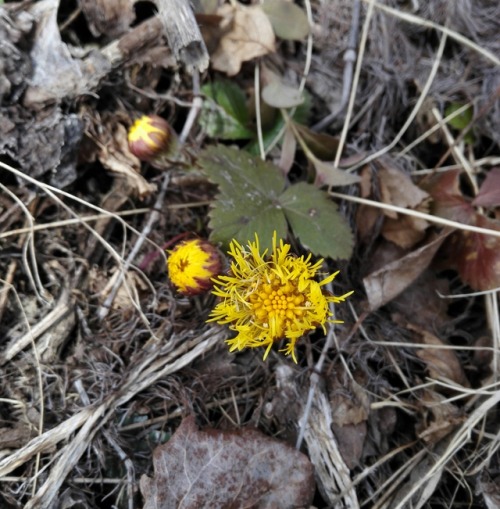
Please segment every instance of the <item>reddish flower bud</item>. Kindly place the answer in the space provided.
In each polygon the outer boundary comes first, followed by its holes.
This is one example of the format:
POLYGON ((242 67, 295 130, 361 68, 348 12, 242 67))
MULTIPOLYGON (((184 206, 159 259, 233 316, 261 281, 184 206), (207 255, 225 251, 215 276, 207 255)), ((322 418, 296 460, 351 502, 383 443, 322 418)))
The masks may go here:
POLYGON ((136 120, 129 130, 128 135, 129 150, 142 161, 153 162, 162 158, 172 158, 177 154, 178 144, 177 135, 166 120, 159 116, 155 115, 145 115, 136 120))
POLYGON ((171 282, 173 283, 179 292, 185 295, 192 296, 203 293, 211 289, 213 285, 212 279, 220 274, 222 267, 221 255, 217 249, 207 241, 196 239, 181 242, 172 250, 168 252, 167 266, 171 282))

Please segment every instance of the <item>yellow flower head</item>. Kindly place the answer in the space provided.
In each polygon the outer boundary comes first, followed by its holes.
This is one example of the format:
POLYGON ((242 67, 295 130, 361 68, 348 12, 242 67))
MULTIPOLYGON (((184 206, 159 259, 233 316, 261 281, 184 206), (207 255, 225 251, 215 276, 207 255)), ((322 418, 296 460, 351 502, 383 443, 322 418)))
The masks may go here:
POLYGON ((322 287, 334 279, 338 271, 319 282, 314 279, 324 260, 312 264, 310 255, 297 257, 289 253, 291 246, 280 240, 279 246, 274 232, 272 253, 267 257, 267 250, 261 254, 257 234, 255 242, 249 242, 247 250, 234 240, 231 243, 229 253, 233 259, 229 275, 221 275, 215 279, 212 293, 222 299, 211 312, 209 321, 214 321, 220 324, 230 324, 229 328, 237 333, 236 337, 227 341, 230 346, 230 351, 239 350, 248 347, 266 347, 265 360, 273 344, 285 338, 288 342, 283 350, 286 355, 291 355, 296 363, 295 344, 299 338, 320 326, 325 330, 325 323, 340 323, 332 318, 329 303, 343 302, 352 292, 337 297, 327 293, 322 287))
POLYGON ((130 150, 135 156, 144 161, 151 161, 159 157, 160 155, 165 156, 172 155, 177 148, 177 136, 166 120, 159 116, 155 115, 144 115, 135 121, 129 130, 128 135, 128 141, 130 150))
POLYGON ((209 290, 213 285, 212 278, 219 274, 221 270, 221 259, 217 250, 209 242, 198 239, 194 239, 180 242, 173 250, 167 252, 169 253, 167 264, 170 280, 176 287, 180 293, 191 296, 200 294, 209 290))

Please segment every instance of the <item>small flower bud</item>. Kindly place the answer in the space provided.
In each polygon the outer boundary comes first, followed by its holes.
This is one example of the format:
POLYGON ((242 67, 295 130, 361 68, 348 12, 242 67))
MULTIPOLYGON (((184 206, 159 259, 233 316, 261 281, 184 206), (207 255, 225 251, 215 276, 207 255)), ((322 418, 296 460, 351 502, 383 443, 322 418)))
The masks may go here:
POLYGON ((129 130, 128 135, 129 150, 142 161, 153 162, 163 159, 174 158, 177 153, 178 146, 177 135, 168 122, 161 117, 156 115, 144 115, 135 121, 129 130))
POLYGON ((167 266, 170 279, 180 293, 185 295, 192 296, 203 293, 211 289, 213 285, 212 279, 221 273, 222 265, 221 256, 216 248, 207 241, 196 239, 181 242, 172 250, 168 252, 167 266))

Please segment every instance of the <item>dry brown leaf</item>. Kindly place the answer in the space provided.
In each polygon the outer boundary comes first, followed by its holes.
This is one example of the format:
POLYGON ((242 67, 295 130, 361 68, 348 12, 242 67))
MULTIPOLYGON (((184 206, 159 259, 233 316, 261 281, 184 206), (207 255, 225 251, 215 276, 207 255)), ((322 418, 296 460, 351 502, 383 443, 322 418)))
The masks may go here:
POLYGON ((329 398, 332 410, 332 429, 337 439, 339 450, 345 463, 349 469, 353 469, 359 464, 363 451, 368 428, 367 423, 370 410, 370 402, 367 394, 359 383, 346 377, 347 381, 342 381, 337 377, 328 379, 329 398))
POLYGON ((141 478, 140 487, 145 500, 144 509, 176 509, 182 505, 183 509, 198 509, 202 507, 224 509, 250 508, 261 509, 282 509, 296 507, 309 507, 315 490, 313 468, 306 456, 284 443, 251 429, 244 429, 236 431, 198 430, 193 416, 182 420, 181 425, 167 443, 156 448, 153 455, 155 475, 152 479, 145 476, 141 478))
MULTIPOLYGON (((409 176, 395 167, 386 165, 379 170, 378 174, 380 185, 381 201, 385 203, 405 208, 415 209, 420 206, 426 208, 425 202, 429 197, 428 193, 424 191, 414 184, 409 176)), ((422 219, 399 214, 393 211, 383 211, 387 217, 382 230, 382 235, 388 240, 404 248, 410 248, 419 242, 424 238, 426 229, 430 224, 422 219)))
POLYGON ((127 130, 123 125, 118 123, 112 128, 112 139, 105 142, 100 143, 99 148, 98 157, 103 166, 113 172, 125 178, 130 186, 133 188, 140 198, 146 197, 156 191, 156 185, 148 183, 139 172, 140 170, 140 162, 130 151, 128 147, 127 134, 127 130))
POLYGON ((445 342, 427 330, 419 326, 407 322, 406 327, 415 333, 418 338, 418 342, 431 347, 429 348, 423 348, 416 351, 417 356, 427 365, 429 376, 434 379, 441 379, 450 380, 464 387, 468 387, 469 383, 455 350, 447 348, 436 348, 436 346, 448 346, 445 342))
POLYGON ((389 217, 385 219, 382 230, 383 237, 392 242, 405 249, 408 249, 412 247, 422 240, 425 236, 425 231, 428 227, 429 223, 422 219, 402 214, 396 219, 389 217))
POLYGON ((413 183, 410 177, 397 168, 387 165, 379 169, 378 176, 379 176, 381 188, 385 190, 383 193, 383 202, 401 207, 414 208, 430 196, 429 194, 421 189, 413 183))
POLYGON ((395 298, 391 304, 391 311, 396 312, 404 316, 407 321, 411 321, 415 325, 432 330, 440 330, 450 324, 450 317, 447 312, 450 301, 447 299, 443 299, 440 295, 446 295, 450 293, 449 283, 448 279, 442 278, 438 278, 433 270, 427 268, 411 286, 395 298))
POLYGON ((220 27, 224 32, 217 48, 211 59, 212 67, 231 76, 236 75, 241 68, 242 63, 275 51, 275 37, 273 29, 268 17, 259 5, 251 6, 244 6, 237 3, 233 5, 225 4, 218 9, 217 14, 223 18, 220 27))
POLYGON ((461 412, 454 404, 444 401, 446 397, 432 390, 424 390, 419 393, 417 403, 422 409, 423 416, 417 423, 416 428, 417 436, 429 445, 434 445, 447 435, 463 422, 463 418, 461 412))
POLYGON ((367 244, 371 242, 377 234, 381 227, 375 228, 382 215, 381 211, 377 208, 361 204, 358 207, 356 214, 356 230, 359 240, 364 243, 367 244))
POLYGON ((387 264, 373 272, 363 279, 363 282, 370 306, 372 311, 386 304, 412 284, 423 271, 428 267, 437 251, 445 239, 450 233, 448 230, 438 235, 434 235, 425 245, 409 254, 387 264))
MULTIPOLYGON (((376 226, 382 215, 382 211, 377 208, 362 204, 358 206, 356 214, 356 231, 360 241, 367 244, 374 240, 380 230, 376 226)), ((360 170, 359 175, 361 179, 359 185, 360 196, 363 198, 367 198, 371 195, 373 174, 371 167, 367 165, 360 170)))
MULTIPOLYGON (((125 276, 124 280, 120 285, 112 304, 113 309, 127 309, 134 305, 132 299, 139 303, 139 292, 145 292, 148 288, 148 287, 142 278, 137 273, 130 271, 128 271, 125 276)), ((103 302, 112 290, 116 284, 118 279, 121 275, 121 271, 116 270, 110 278, 100 296, 103 302)))

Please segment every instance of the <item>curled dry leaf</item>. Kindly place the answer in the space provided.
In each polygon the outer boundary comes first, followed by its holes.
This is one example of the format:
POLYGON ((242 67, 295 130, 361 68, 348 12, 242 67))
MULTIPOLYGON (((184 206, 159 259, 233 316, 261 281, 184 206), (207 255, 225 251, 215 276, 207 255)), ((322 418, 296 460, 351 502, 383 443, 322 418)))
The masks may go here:
POLYGON ((315 490, 312 466, 307 457, 284 443, 266 436, 256 430, 244 429, 238 431, 198 430, 193 417, 187 417, 181 424, 169 442, 156 448, 153 457, 155 474, 152 479, 145 476, 141 478, 140 487, 145 500, 144 509, 176 509, 181 506, 185 509, 198 509, 202 507, 221 509, 253 508, 258 509, 285 509, 309 507, 315 490))
POLYGON ((370 306, 372 311, 386 304, 399 294, 415 281, 420 274, 428 267, 437 251, 445 239, 450 233, 450 231, 446 231, 438 235, 433 236, 425 245, 403 257, 396 260, 385 265, 381 268, 373 272, 363 279, 363 282, 370 306))
POLYGON ((275 38, 273 29, 270 21, 259 5, 246 7, 236 2, 234 5, 225 4, 218 9, 217 14, 223 18, 220 27, 223 33, 218 46, 211 58, 213 68, 232 76, 236 75, 240 70, 242 63, 275 51, 275 38))
MULTIPOLYGON (((129 151, 127 136, 127 129, 121 124, 108 125, 109 130, 108 135, 111 133, 112 140, 102 141, 99 146, 98 158, 104 167, 116 174, 125 178, 127 182, 135 191, 139 197, 143 198, 156 191, 156 186, 147 182, 139 172, 140 168, 140 161, 129 151)), ((104 128, 101 132, 105 132, 104 128)))
POLYGON ((436 444, 463 422, 462 414, 458 407, 451 403, 446 401, 446 397, 434 391, 425 389, 418 393, 417 405, 421 408, 422 415, 416 427, 417 436, 421 439, 428 445, 432 445, 436 444))
POLYGON ((443 379, 452 381, 461 386, 468 387, 469 383, 455 350, 447 348, 439 348, 439 346, 448 346, 445 342, 427 330, 409 323, 405 326, 414 333, 416 341, 423 344, 423 348, 416 351, 417 356, 427 365, 427 369, 430 377, 434 379, 443 379))
POLYGON ((333 162, 327 162, 314 159, 313 164, 316 170, 315 185, 319 187, 326 185, 333 187, 339 187, 346 186, 358 183, 360 181, 360 177, 355 174, 349 173, 345 170, 340 169, 336 167, 333 162))

